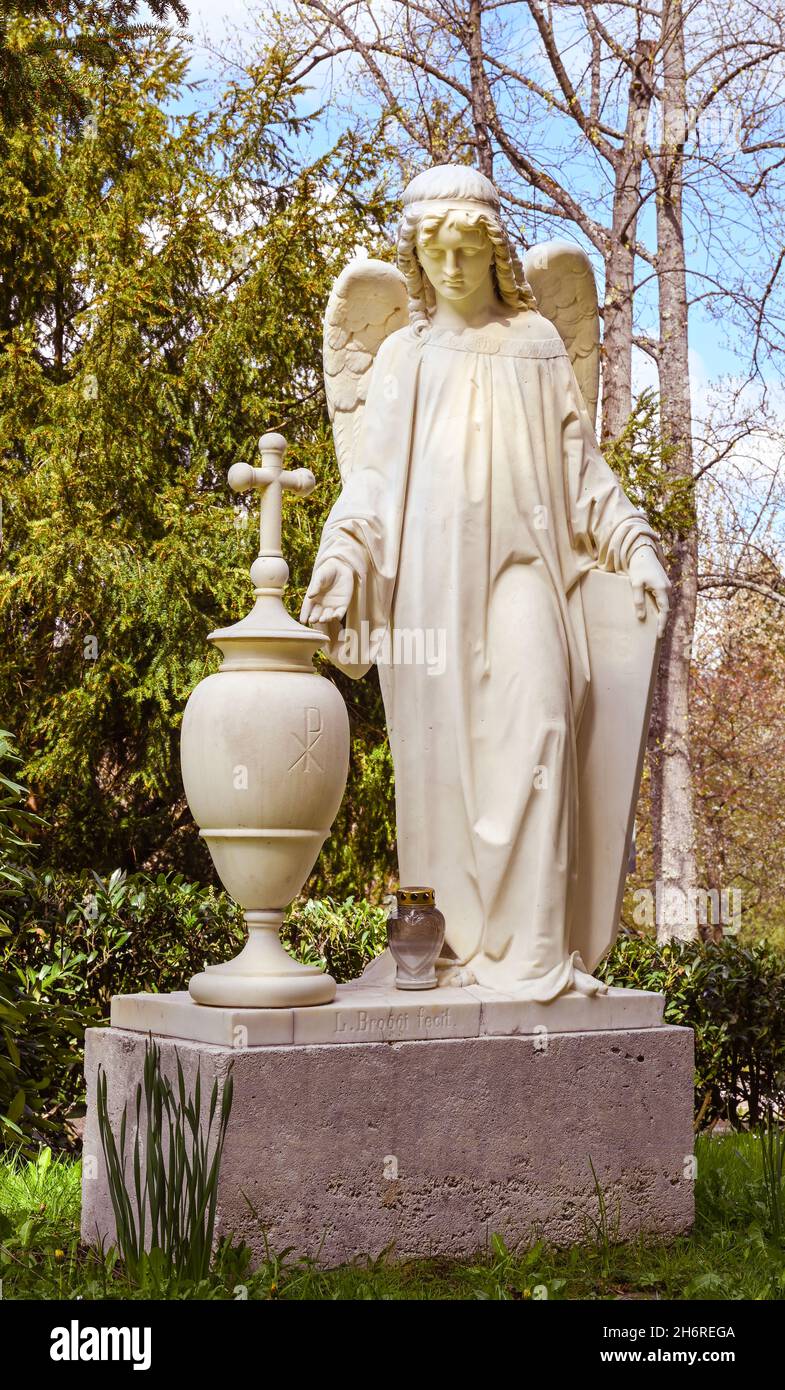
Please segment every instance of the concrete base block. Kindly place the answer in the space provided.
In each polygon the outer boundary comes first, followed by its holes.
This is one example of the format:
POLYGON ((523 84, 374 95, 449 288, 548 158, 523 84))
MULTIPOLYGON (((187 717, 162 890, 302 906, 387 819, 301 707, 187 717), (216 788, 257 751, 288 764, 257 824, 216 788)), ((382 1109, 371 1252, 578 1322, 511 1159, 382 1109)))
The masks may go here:
MULTIPOLYGON (((393 1248, 395 1256, 467 1256, 485 1248, 495 1232, 512 1248, 539 1236, 563 1244, 583 1240, 599 1210, 591 1164, 605 1194, 612 1231, 624 1240, 639 1234, 663 1237, 685 1232, 693 1220, 692 1152, 693 1038, 688 1029, 664 1026, 639 1029, 407 1041, 233 1048, 157 1036, 165 1071, 173 1076, 178 1055, 190 1087, 201 1064, 202 1095, 233 1066, 234 1102, 221 1171, 217 1233, 242 1238, 261 1258, 264 1230, 273 1249, 288 1247, 328 1265, 393 1248)), ((83 1238, 113 1240, 113 1221, 95 1110, 97 1066, 107 1073, 109 1104, 117 1135, 123 1105, 128 1100, 130 1145, 133 1141, 134 1093, 142 1072, 145 1034, 112 1027, 87 1033, 88 1117, 84 1141, 83 1238)))

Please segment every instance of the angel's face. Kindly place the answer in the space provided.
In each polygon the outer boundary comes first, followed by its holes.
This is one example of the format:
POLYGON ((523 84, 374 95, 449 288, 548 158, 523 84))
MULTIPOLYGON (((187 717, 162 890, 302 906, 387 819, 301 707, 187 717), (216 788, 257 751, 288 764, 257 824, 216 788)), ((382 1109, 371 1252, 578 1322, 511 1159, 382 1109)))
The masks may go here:
POLYGON ((493 260, 494 252, 485 226, 468 217, 460 210, 436 217, 424 217, 418 229, 416 247, 420 265, 437 295, 452 301, 459 301, 474 295, 483 285, 491 286, 490 268, 493 260))

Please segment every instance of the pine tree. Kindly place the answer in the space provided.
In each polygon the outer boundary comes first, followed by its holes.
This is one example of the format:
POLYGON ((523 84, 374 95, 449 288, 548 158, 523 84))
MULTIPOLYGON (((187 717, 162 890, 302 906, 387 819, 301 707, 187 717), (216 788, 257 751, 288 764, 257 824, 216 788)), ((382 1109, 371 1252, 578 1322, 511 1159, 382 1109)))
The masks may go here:
MULTIPOLYGON (((226 470, 237 459, 252 460, 261 433, 281 429, 291 441, 292 462, 311 466, 323 486, 285 515, 286 551, 293 571, 291 607, 308 576, 325 512, 338 487, 321 386, 321 315, 332 279, 361 240, 372 250, 386 210, 378 179, 380 146, 356 146, 351 139, 308 165, 295 152, 307 130, 283 52, 273 50, 227 93, 215 114, 172 118, 161 110, 186 77, 183 48, 154 34, 142 66, 132 56, 92 79, 94 121, 81 133, 55 111, 13 131, 0 173, 0 478, 4 524, 0 574, 0 614, 8 639, 0 656, 0 707, 25 756, 24 776, 50 828, 46 851, 53 864, 101 869, 154 862, 207 871, 179 781, 179 721, 189 691, 218 660, 206 647, 206 633, 247 611, 251 595, 247 572, 257 538, 226 488, 226 470)), ((370 686, 351 692, 356 732, 354 776, 326 872, 339 888, 360 890, 390 857, 391 781, 377 692, 370 686), (358 840, 372 846, 361 874, 358 840)))
MULTIPOLYGON (((59 5, 50 0, 0 0, 0 134, 32 120, 50 106, 75 121, 85 118, 91 107, 84 77, 92 68, 107 71, 131 52, 135 43, 161 32, 161 25, 134 23, 139 7, 138 0, 67 0, 59 5)), ((180 0, 147 0, 147 10, 160 22, 171 15, 182 25, 187 24, 188 12, 180 0)))

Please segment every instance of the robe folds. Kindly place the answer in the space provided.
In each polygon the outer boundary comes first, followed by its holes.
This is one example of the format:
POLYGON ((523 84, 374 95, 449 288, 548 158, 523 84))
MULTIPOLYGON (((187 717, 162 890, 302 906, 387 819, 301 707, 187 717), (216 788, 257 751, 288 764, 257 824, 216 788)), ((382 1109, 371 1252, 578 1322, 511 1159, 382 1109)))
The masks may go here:
POLYGON ((534 311, 516 315, 503 336, 476 330, 402 329, 384 341, 374 363, 352 468, 325 525, 316 564, 334 556, 350 564, 356 579, 344 623, 326 624, 331 659, 356 678, 378 663, 395 773, 400 883, 432 886, 446 921, 446 941, 471 980, 518 997, 546 1002, 571 987, 595 988, 568 942, 577 859, 578 794, 576 738, 590 678, 579 578, 593 566, 624 573, 631 551, 643 537, 657 543, 644 515, 632 505, 599 451, 565 347, 554 327, 534 311))

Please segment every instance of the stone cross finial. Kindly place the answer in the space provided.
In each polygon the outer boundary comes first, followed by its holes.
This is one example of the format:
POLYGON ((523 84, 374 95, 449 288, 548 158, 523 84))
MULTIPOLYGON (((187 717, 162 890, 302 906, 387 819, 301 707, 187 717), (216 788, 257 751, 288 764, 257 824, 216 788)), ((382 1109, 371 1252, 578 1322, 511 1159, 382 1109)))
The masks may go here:
POLYGON ((283 471, 283 458, 288 442, 279 433, 267 433, 259 441, 258 448, 263 465, 259 467, 237 462, 228 471, 228 482, 233 491, 240 492, 253 488, 262 491, 260 510, 260 544, 259 555, 252 565, 250 574, 257 591, 282 591, 290 574, 281 549, 282 499, 283 490, 290 490, 306 497, 315 487, 316 481, 312 472, 305 468, 283 471))

